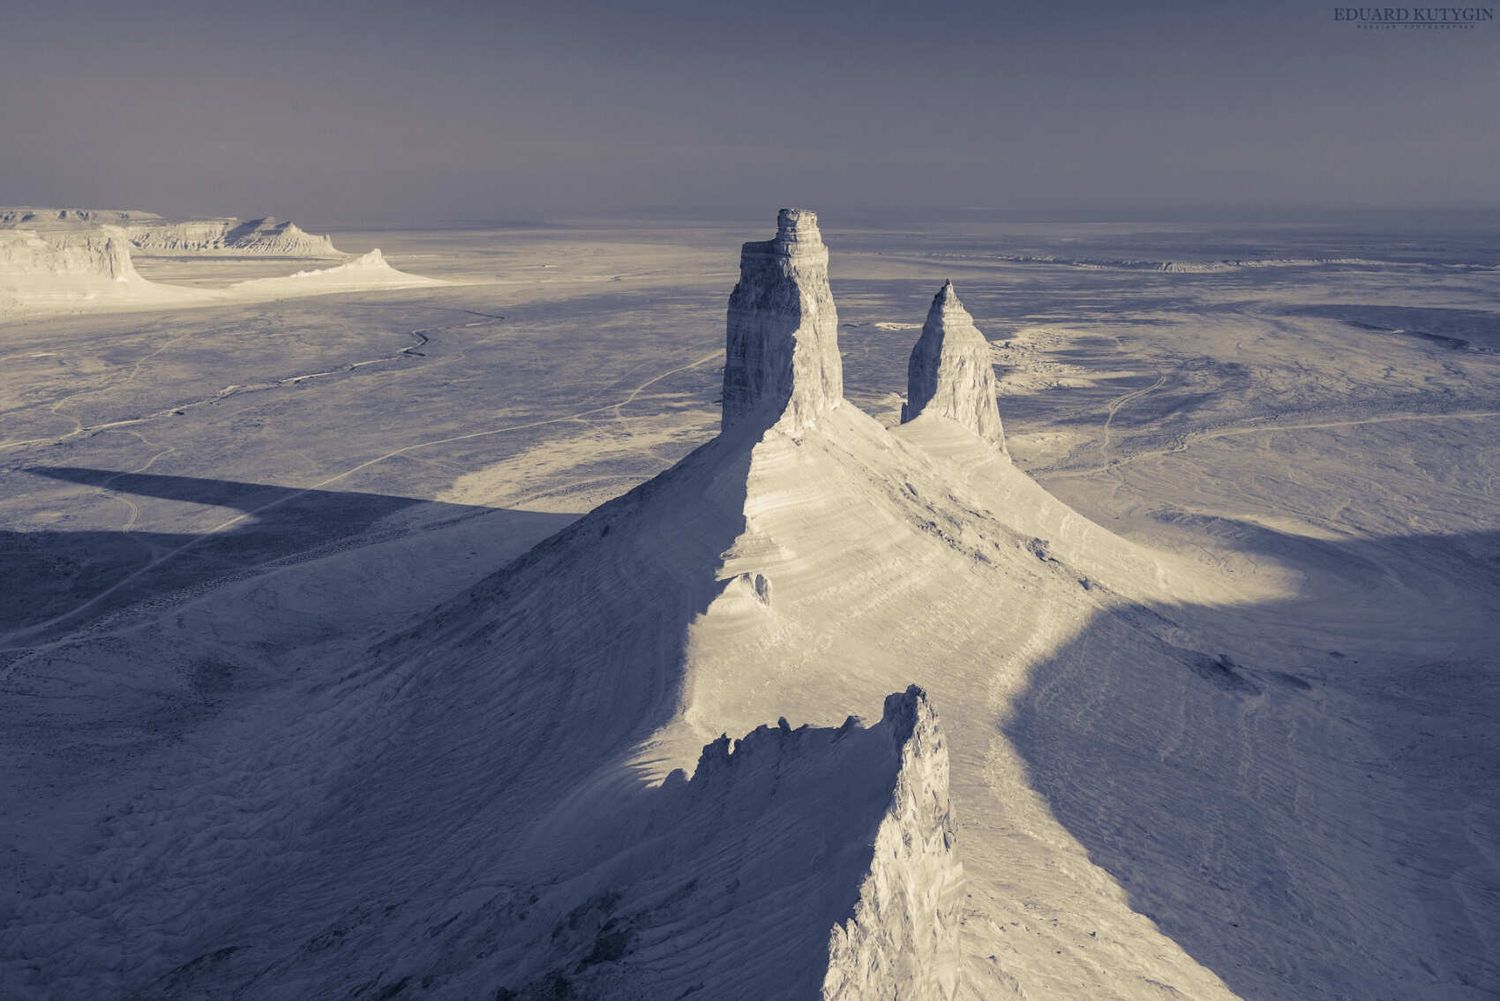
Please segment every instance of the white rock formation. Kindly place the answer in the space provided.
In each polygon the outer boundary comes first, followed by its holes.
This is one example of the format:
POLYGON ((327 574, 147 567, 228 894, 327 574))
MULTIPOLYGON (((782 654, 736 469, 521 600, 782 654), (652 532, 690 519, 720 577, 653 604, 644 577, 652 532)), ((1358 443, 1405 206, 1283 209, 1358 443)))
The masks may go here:
POLYGON ((278 222, 273 216, 241 222, 235 218, 152 223, 131 226, 129 231, 132 244, 142 252, 158 254, 196 254, 297 257, 341 257, 328 236, 309 234, 291 222, 278 222))
MULTIPOLYGON (((495 957, 508 976, 497 995, 527 1000, 546 998, 800 997, 847 1001, 949 1001, 959 978, 959 911, 963 876, 955 855, 946 744, 921 688, 888 696, 882 721, 867 729, 851 719, 839 728, 761 724, 737 741, 723 735, 702 747, 691 780, 681 769, 607 822, 611 836, 576 842, 557 858, 560 874, 540 873, 516 895, 528 903, 507 927, 498 916, 492 931, 505 943, 495 957)), ((551 848, 566 844, 554 834, 551 848)))
POLYGON ((149 224, 132 226, 128 229, 132 246, 145 253, 170 254, 199 253, 223 249, 225 238, 234 220, 211 219, 186 221, 160 221, 149 224))
POLYGON ((36 229, 0 229, 0 315, 39 314, 60 312, 140 309, 236 303, 371 289, 411 288, 444 285, 444 281, 398 271, 387 263, 378 249, 333 267, 298 271, 290 275, 245 281, 219 289, 189 288, 149 281, 135 270, 126 229, 112 226, 53 226, 36 229))
POLYGON ((16 206, 0 208, 0 229, 11 228, 33 228, 76 227, 106 225, 125 225, 150 221, 158 221, 162 218, 154 213, 132 210, 58 208, 16 206))
POLYGON ((45 235, 33 230, 16 230, 0 235, 0 275, 10 278, 33 276, 41 279, 71 276, 85 276, 123 284, 137 278, 124 231, 116 227, 103 227, 73 232, 50 232, 45 235))
POLYGON ((0 229, 0 314, 172 304, 201 300, 208 294, 200 290, 181 289, 151 283, 137 273, 131 259, 129 243, 124 230, 113 226, 96 227, 55 225, 36 229, 0 229))
POLYGON ((957 995, 961 961, 959 937, 963 873, 954 850, 956 825, 949 794, 949 761, 946 743, 925 692, 914 684, 906 692, 887 696, 882 722, 900 749, 900 765, 891 803, 877 830, 872 860, 853 917, 830 933, 828 968, 821 993, 826 1001, 871 1001, 876 1000, 945 1001, 957 995))
POLYGON ((212 299, 209 291, 155 284, 140 277, 130 261, 130 243, 122 228, 56 224, 22 230, 0 230, 0 315, 74 311, 78 309, 128 309, 186 305, 212 299))
POLYGON ((989 345, 948 280, 934 298, 920 336, 909 359, 907 403, 903 405, 901 419, 904 424, 925 413, 935 413, 959 423, 1005 452, 1003 430, 996 400, 997 386, 989 345))
POLYGON ((778 231, 773 240, 744 243, 741 254, 740 278, 731 295, 728 308, 726 361, 723 388, 723 428, 751 419, 769 424, 778 422, 793 432, 815 422, 818 415, 836 406, 842 398, 842 369, 837 342, 837 314, 828 282, 828 256, 813 212, 803 209, 782 209, 778 216, 778 231))

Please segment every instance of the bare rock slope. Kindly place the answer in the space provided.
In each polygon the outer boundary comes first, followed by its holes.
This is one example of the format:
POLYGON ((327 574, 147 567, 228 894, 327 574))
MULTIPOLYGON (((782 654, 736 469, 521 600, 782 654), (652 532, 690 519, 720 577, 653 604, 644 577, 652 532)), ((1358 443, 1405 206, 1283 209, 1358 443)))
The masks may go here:
POLYGON ((146 254, 204 254, 208 255, 331 258, 342 256, 327 236, 309 234, 290 221, 278 221, 273 216, 243 221, 232 218, 170 222, 164 221, 133 225, 128 229, 132 245, 146 254))

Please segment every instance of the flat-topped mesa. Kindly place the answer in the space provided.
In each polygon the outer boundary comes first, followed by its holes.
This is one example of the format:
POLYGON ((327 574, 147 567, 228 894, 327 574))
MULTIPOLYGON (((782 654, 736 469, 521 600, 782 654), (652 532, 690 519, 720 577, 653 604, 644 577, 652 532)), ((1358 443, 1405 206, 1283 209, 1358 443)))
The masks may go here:
POLYGON ((22 229, 6 230, 0 234, 0 276, 31 281, 68 278, 104 281, 122 285, 140 281, 132 261, 129 242, 123 229, 114 225, 73 229, 58 228, 37 230, 22 229))
POLYGON ((828 280, 828 256, 813 212, 802 209, 781 209, 775 239, 743 244, 740 278, 729 299, 723 393, 722 428, 753 419, 768 425, 777 424, 796 432, 817 418, 842 400, 842 369, 837 340, 838 319, 828 280))
POLYGON ((1003 429, 996 399, 997 387, 989 345, 948 280, 936 295, 909 360, 907 402, 903 405, 901 419, 903 424, 928 411, 954 420, 1006 452, 1003 429))

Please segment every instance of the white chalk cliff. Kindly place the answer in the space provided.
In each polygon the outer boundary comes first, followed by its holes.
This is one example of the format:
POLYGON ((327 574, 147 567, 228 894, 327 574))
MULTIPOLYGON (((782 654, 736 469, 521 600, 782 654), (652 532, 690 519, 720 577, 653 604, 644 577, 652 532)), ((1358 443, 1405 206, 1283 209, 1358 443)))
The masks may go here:
POLYGON ((50 232, 45 235, 35 230, 17 229, 0 234, 0 273, 9 276, 84 276, 122 284, 138 279, 131 259, 128 241, 123 230, 109 226, 73 232, 50 232))
POLYGON ((125 228, 84 224, 0 229, 0 315, 60 312, 170 308, 233 303, 373 289, 414 288, 445 285, 445 281, 407 273, 391 267, 378 249, 331 267, 298 271, 289 275, 244 281, 221 288, 191 288, 149 281, 137 272, 125 228))
POLYGON ((828 256, 813 212, 803 209, 782 209, 778 215, 776 236, 768 241, 746 242, 741 249, 740 278, 729 300, 722 422, 725 428, 742 421, 780 422, 794 431, 815 422, 819 415, 838 405, 842 398, 842 366, 837 347, 837 315, 828 281, 828 256))
POLYGON ((154 213, 132 210, 58 208, 17 206, 13 207, 0 207, 0 229, 11 228, 72 228, 107 225, 124 226, 140 223, 158 221, 162 218, 154 213))
POLYGON ((959 299, 950 280, 935 295, 920 336, 909 358, 907 400, 902 409, 902 424, 911 421, 925 413, 937 414, 960 424, 1005 452, 1003 429, 996 399, 997 387, 990 346, 959 299))
POLYGON ((0 313, 19 311, 53 311, 127 304, 167 305, 203 300, 208 294, 199 290, 179 289, 150 282, 138 274, 132 262, 129 242, 124 230, 117 226, 81 226, 0 229, 0 313))
POLYGON ((303 257, 342 257, 328 236, 310 234, 289 221, 278 221, 272 216, 242 222, 235 218, 179 221, 156 221, 129 226, 130 239, 135 248, 148 254, 172 254, 236 256, 303 257))

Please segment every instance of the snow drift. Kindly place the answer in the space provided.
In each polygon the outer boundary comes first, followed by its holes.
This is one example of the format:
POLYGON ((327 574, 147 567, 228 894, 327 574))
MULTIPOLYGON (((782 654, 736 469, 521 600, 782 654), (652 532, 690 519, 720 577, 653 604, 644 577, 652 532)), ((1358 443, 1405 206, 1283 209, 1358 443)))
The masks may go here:
POLYGON ((255 296, 287 294, 291 295, 382 288, 407 288, 446 285, 445 281, 407 273, 393 268, 384 258, 380 250, 376 248, 343 264, 327 268, 299 271, 287 276, 248 280, 229 287, 230 294, 255 296))

